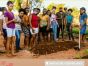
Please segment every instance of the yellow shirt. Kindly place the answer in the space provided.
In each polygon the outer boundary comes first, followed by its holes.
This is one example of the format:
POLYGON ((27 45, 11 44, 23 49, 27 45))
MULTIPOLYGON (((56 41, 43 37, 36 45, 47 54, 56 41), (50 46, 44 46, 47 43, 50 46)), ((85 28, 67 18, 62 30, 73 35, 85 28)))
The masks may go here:
POLYGON ((40 16, 39 14, 40 20, 40 27, 47 26, 49 17, 48 15, 44 15, 43 17, 42 13, 40 16))

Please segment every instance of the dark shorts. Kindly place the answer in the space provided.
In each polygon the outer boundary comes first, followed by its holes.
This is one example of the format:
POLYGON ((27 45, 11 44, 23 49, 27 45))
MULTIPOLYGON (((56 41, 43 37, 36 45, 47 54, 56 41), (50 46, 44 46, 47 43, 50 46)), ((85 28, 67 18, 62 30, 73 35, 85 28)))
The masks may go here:
POLYGON ((44 27, 40 27, 39 32, 41 32, 43 35, 44 36, 48 34, 47 27, 48 26, 42 26, 44 27))
POLYGON ((38 31, 43 32, 47 32, 46 28, 47 30, 47 26, 43 26, 45 27, 40 27, 40 30, 38 31))
POLYGON ((6 38, 7 37, 7 33, 6 29, 3 29, 3 37, 6 38))

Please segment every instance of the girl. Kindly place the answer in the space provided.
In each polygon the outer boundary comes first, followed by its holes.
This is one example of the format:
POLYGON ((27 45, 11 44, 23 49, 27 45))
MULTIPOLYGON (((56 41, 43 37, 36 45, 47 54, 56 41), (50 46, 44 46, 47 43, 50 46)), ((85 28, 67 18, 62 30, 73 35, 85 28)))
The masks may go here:
POLYGON ((14 56, 15 55, 14 51, 15 39, 15 25, 14 21, 15 23, 14 15, 12 11, 13 7, 13 3, 10 1, 8 1, 7 4, 8 10, 5 12, 4 17, 5 15, 5 20, 7 23, 7 54, 9 57, 10 49, 10 45, 11 47, 11 55, 14 56))
POLYGON ((81 9, 80 7, 80 19, 79 17, 80 23, 80 32, 81 42, 85 43, 84 42, 85 34, 86 30, 86 26, 87 18, 86 10, 83 6, 81 9))
POLYGON ((58 41, 57 36, 57 30, 58 24, 56 19, 56 15, 55 12, 56 8, 54 7, 52 10, 51 16, 50 20, 51 18, 51 25, 53 33, 54 41, 57 42, 58 41))
POLYGON ((33 10, 33 14, 30 15, 31 19, 30 17, 30 29, 31 27, 30 31, 32 35, 31 41, 30 44, 30 49, 34 47, 35 45, 36 36, 38 35, 39 29, 39 17, 37 15, 39 14, 40 10, 41 9, 35 8, 33 10))
POLYGON ((45 42, 46 40, 47 42, 48 31, 50 27, 50 19, 48 15, 47 14, 47 9, 43 9, 43 14, 39 15, 40 17, 40 32, 41 32, 45 42))
POLYGON ((29 19, 28 12, 29 14, 28 8, 25 8, 24 11, 23 21, 22 30, 24 34, 25 38, 24 39, 24 48, 27 49, 28 49, 29 42, 30 32, 29 23, 29 19))

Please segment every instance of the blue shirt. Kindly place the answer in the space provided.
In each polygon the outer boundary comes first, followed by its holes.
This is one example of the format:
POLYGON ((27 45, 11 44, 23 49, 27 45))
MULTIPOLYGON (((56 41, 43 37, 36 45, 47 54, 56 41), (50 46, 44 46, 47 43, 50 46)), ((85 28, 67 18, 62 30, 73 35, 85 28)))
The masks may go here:
POLYGON ((67 23, 72 23, 73 19, 73 16, 71 15, 67 15, 66 17, 67 23))
POLYGON ((84 20, 87 18, 87 14, 85 13, 81 15, 80 16, 80 20, 79 18, 80 21, 81 26, 82 25, 86 24, 84 20))

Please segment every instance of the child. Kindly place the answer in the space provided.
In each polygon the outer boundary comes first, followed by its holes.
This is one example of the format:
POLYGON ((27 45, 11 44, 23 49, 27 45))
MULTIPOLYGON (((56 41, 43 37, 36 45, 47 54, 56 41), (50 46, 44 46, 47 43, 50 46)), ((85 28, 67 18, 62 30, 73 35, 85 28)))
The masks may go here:
POLYGON ((7 23, 7 56, 12 55, 13 57, 15 55, 14 51, 15 39, 15 25, 14 21, 15 23, 14 15, 12 11, 13 7, 13 3, 10 1, 8 1, 7 4, 8 10, 5 12, 4 17, 5 15, 5 20, 7 23), (11 50, 11 54, 10 53, 11 50))

